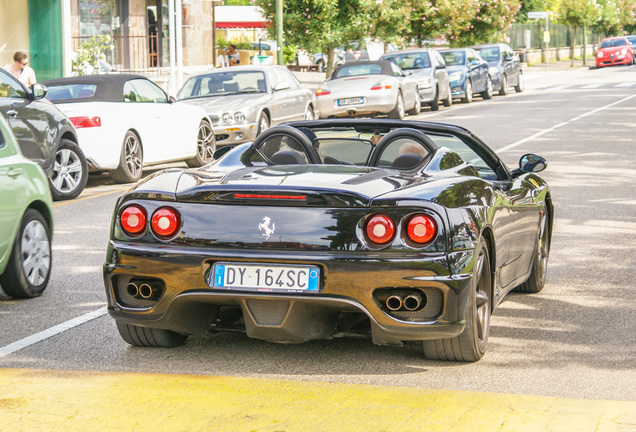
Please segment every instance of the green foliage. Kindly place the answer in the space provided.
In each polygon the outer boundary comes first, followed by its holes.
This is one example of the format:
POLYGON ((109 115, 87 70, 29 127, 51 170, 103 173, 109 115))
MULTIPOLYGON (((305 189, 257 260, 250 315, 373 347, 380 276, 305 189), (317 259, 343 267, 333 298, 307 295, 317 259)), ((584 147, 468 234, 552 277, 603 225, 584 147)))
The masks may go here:
POLYGON ((558 9, 561 21, 566 24, 576 28, 590 27, 596 25, 600 20, 602 16, 602 10, 595 0, 563 0, 558 9))
POLYGON ((483 0, 476 2, 477 6, 477 12, 471 19, 467 28, 460 31, 453 43, 462 46, 471 45, 480 43, 509 42, 509 38, 506 32, 511 26, 520 7, 520 0, 483 0))
POLYGON ((227 49, 230 45, 234 44, 238 50, 245 49, 250 49, 251 47, 250 41, 246 37, 234 38, 228 40, 222 37, 216 38, 216 46, 222 49, 227 49))
POLYGON ((296 62, 297 50, 296 46, 292 45, 284 45, 282 50, 283 52, 283 63, 288 64, 296 62))
POLYGON ((104 34, 106 35, 94 36, 85 41, 80 44, 76 52, 76 56, 72 61, 72 71, 74 75, 87 75, 98 69, 98 63, 100 59, 105 59, 106 57, 105 52, 114 48, 111 44, 111 38, 109 34, 104 34))

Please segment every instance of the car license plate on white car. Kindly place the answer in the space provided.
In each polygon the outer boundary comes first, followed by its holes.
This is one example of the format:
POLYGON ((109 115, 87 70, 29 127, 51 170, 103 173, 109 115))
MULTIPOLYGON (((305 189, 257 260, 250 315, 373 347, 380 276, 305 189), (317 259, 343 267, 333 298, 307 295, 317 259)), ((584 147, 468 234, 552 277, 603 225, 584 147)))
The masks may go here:
POLYGON ((338 102, 338 106, 355 105, 363 104, 364 102, 364 98, 362 97, 357 97, 353 98, 347 98, 339 99, 338 102))
POLYGON ((220 263, 216 263, 208 276, 208 285, 212 288, 276 292, 317 292, 319 288, 319 269, 314 266, 296 266, 220 263))

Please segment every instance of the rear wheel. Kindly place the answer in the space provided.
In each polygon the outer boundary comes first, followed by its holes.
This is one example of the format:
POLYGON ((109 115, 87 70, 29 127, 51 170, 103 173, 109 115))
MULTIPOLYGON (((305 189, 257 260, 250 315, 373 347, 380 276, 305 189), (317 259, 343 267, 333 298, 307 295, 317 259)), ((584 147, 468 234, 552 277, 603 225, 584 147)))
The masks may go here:
POLYGON ((473 265, 473 271, 468 302, 468 311, 466 315, 466 325, 464 331, 456 338, 427 341, 422 341, 425 358, 436 360, 465 361, 472 362, 481 359, 486 351, 489 332, 490 316, 491 311, 492 277, 488 250, 482 239, 475 250, 475 259, 473 265))
POLYGON ((508 83, 507 76, 504 74, 502 77, 501 89, 499 91, 499 95, 504 96, 507 94, 507 89, 508 83))
POLYGON ((415 94, 414 107, 409 111, 409 115, 416 115, 420 114, 421 110, 421 101, 419 93, 419 89, 416 89, 415 94))
POLYGON ((534 260, 528 280, 515 288, 515 291, 526 293, 537 293, 541 291, 545 285, 550 246, 550 233, 548 224, 549 218, 546 210, 540 224, 539 233, 536 244, 534 260))
POLYGON ((188 335, 181 334, 173 331, 153 328, 142 327, 124 323, 117 321, 116 325, 122 339, 129 344, 134 346, 170 348, 179 346, 184 344, 188 337, 188 335))
POLYGON ((129 183, 138 181, 142 177, 143 159, 143 153, 140 141, 136 134, 131 131, 127 131, 124 140, 121 153, 119 167, 109 173, 116 183, 129 183))
POLYGON ((313 107, 310 105, 309 105, 305 113, 304 119, 308 121, 316 119, 315 118, 315 113, 313 107))
POLYGON ((54 169, 53 175, 49 180, 49 184, 52 197, 55 201, 74 199, 82 192, 87 182, 88 176, 88 168, 85 156, 79 146, 73 141, 66 139, 61 139, 60 144, 55 156, 54 169))
POLYGON ((465 95, 462 99, 463 104, 464 103, 471 103, 473 99, 473 96, 472 83, 470 79, 467 79, 465 86, 465 95))
POLYGON ((517 86, 516 84, 515 89, 515 91, 518 92, 523 92, 524 88, 524 80, 523 73, 519 73, 517 86))
POLYGON ((483 99, 491 99, 493 96, 493 88, 492 79, 488 76, 486 83, 486 87, 485 91, 482 92, 481 95, 483 99))
POLYGON ((401 90, 400 92, 399 90, 395 108, 389 113, 389 118, 394 119, 400 119, 400 120, 404 119, 405 115, 404 102, 402 94, 401 90))
POLYGON ((17 236, 5 271, 0 277, 0 282, 4 291, 10 296, 16 298, 30 298, 40 296, 47 286, 51 270, 51 238, 49 225, 41 213, 33 209, 28 209, 23 216, 17 236))
POLYGON ((214 160, 214 153, 216 150, 216 145, 215 136, 210 124, 207 120, 202 120, 198 129, 197 142, 197 154, 192 158, 185 161, 189 167, 200 167, 214 160))

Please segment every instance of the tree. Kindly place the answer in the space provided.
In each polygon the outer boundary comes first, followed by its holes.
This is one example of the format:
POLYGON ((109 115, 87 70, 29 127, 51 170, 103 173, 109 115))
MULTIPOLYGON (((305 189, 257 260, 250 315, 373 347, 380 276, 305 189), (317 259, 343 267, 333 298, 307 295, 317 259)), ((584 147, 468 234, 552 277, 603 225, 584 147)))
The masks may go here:
MULTIPOLYGON (((353 35, 360 33, 360 26, 363 20, 359 16, 360 7, 359 0, 285 0, 283 4, 283 31, 285 43, 298 46, 312 52, 321 52, 327 54, 327 74, 329 75, 333 69, 335 47, 339 47, 353 35)), ((264 17, 271 22, 270 33, 276 34, 276 0, 256 0, 254 4, 261 7, 264 12, 264 17)))
POLYGON ((462 32, 470 30, 471 21, 478 11, 478 2, 475 0, 426 0, 422 1, 414 0, 411 3, 411 35, 418 41, 418 45, 422 45, 426 41, 438 38, 448 41, 451 46, 458 45, 458 39, 462 32))
POLYGON ((359 14, 360 18, 354 28, 358 32, 356 39, 370 38, 383 40, 385 47, 385 51, 389 42, 399 42, 400 46, 405 44, 405 39, 410 39, 410 33, 411 33, 409 16, 412 8, 402 0, 362 0, 360 3, 361 7, 359 14))
POLYGON ((509 42, 509 38, 506 32, 511 26, 520 7, 520 0, 482 0, 477 2, 477 11, 470 21, 467 29, 461 31, 456 38, 456 42, 461 46, 471 45, 479 43, 509 42))
MULTIPOLYGON (((602 15, 601 9, 595 0, 564 0, 559 7, 560 20, 564 23, 572 27, 576 35, 576 28, 582 28, 584 37, 583 44, 583 61, 586 65, 586 44, 587 46, 586 33, 587 28, 598 23, 602 15)), ((574 54, 575 42, 575 37, 572 38, 572 53, 574 54)), ((572 56, 572 61, 574 61, 574 55, 572 56)))

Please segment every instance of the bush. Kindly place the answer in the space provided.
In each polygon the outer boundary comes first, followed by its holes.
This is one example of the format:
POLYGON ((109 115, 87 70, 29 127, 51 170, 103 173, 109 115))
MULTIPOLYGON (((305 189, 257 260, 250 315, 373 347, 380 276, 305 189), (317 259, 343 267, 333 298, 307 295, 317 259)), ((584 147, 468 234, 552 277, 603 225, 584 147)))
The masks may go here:
POLYGON ((87 75, 99 70, 98 63, 100 59, 105 60, 106 56, 105 51, 115 49, 111 44, 111 38, 109 34, 104 34, 106 35, 94 36, 81 43, 75 53, 75 57, 72 61, 72 71, 74 75, 87 75))

